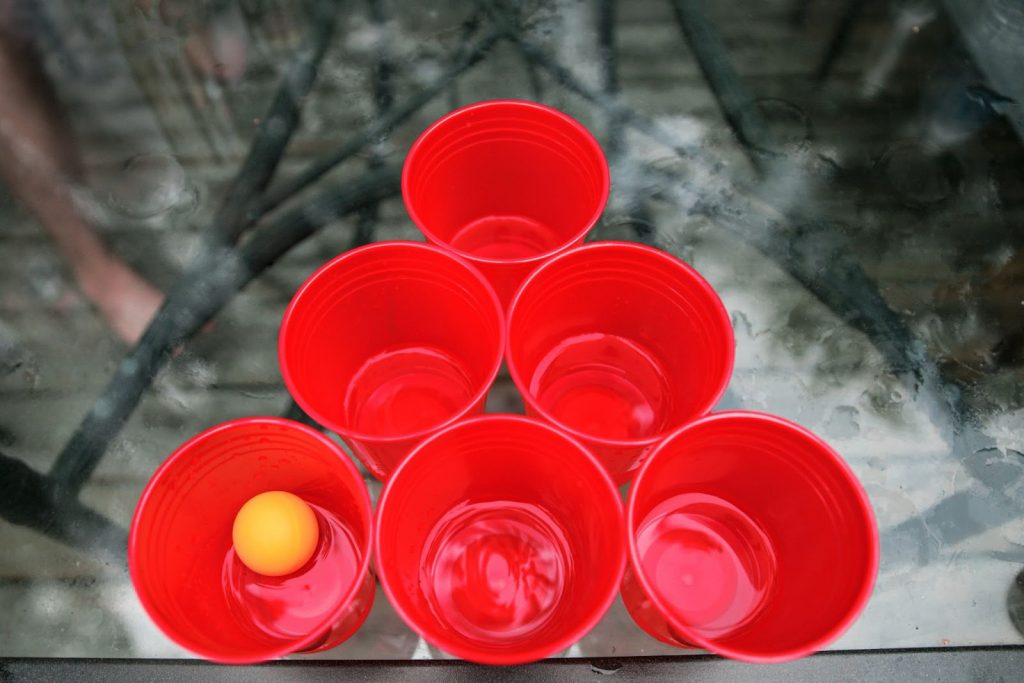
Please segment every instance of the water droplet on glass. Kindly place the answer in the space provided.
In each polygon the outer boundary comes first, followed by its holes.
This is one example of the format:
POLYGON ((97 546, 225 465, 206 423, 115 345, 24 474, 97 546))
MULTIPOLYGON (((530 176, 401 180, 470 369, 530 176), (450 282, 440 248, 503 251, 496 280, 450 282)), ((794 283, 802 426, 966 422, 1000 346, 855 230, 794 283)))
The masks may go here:
POLYGON ((907 203, 913 206, 923 206, 937 203, 947 198, 959 186, 963 170, 955 158, 914 142, 902 142, 889 147, 883 155, 881 162, 889 187, 907 203))
POLYGON ((184 169, 172 155, 157 153, 145 153, 134 156, 125 162, 110 192, 110 202, 114 209, 125 215, 136 218, 149 218, 174 209, 189 208, 197 202, 196 190, 191 187, 184 169))
POLYGON ((740 114, 743 119, 751 119, 758 117, 763 128, 762 139, 757 142, 758 146, 767 151, 782 153, 803 149, 812 134, 810 119, 802 109, 788 100, 777 98, 759 98, 753 102, 752 111, 740 114))
POLYGON ((593 660, 591 663, 591 672, 603 675, 612 675, 619 671, 622 667, 621 662, 610 660, 593 660))

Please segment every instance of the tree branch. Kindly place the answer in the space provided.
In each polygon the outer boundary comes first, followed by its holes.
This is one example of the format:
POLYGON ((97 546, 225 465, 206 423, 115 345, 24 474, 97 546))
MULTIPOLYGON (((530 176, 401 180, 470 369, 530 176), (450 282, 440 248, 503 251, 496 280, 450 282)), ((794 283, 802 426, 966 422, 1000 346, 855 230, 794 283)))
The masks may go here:
POLYGON ((328 188, 303 205, 257 227, 239 248, 213 247, 204 251, 186 271, 169 293, 163 305, 138 343, 121 362, 116 372, 51 468, 50 475, 69 498, 75 494, 95 468, 110 442, 131 414, 155 375, 168 359, 171 349, 197 331, 245 285, 295 245, 335 218, 397 194, 399 187, 399 168, 391 166, 375 170, 344 186, 328 188))
POLYGON ((726 48, 715 28, 701 10, 700 3, 693 0, 670 0, 676 21, 696 60, 698 65, 728 124, 755 166, 759 166, 761 161, 758 150, 767 148, 765 141, 766 130, 764 122, 754 104, 754 99, 733 67, 726 48))
POLYGON ((517 32, 509 31, 503 34, 509 39, 519 45, 524 53, 537 63, 540 68, 548 72, 555 81, 570 91, 603 109, 609 117, 618 117, 625 123, 642 132, 652 139, 672 149, 681 155, 703 158, 703 153, 698 147, 681 143, 673 134, 648 117, 622 104, 616 96, 595 91, 581 81, 575 74, 546 54, 544 50, 526 39, 517 32))
POLYGON ((21 461, 0 453, 0 517, 11 523, 28 527, 75 548, 90 551, 100 550, 115 559, 122 559, 126 556, 127 532, 108 519, 85 506, 74 497, 62 497, 50 478, 37 472, 21 461))
MULTIPOLYGON (((371 78, 376 117, 383 117, 389 112, 393 104, 393 94, 392 79, 394 68, 390 55, 390 45, 386 35, 387 25, 383 4, 384 0, 368 0, 371 19, 378 32, 378 43, 371 78)), ((375 203, 366 207, 360 212, 356 222, 356 227, 350 247, 355 247, 367 244, 373 241, 379 214, 379 205, 375 203)), ((368 169, 374 169, 380 167, 383 161, 378 147, 384 140, 376 140, 368 162, 368 169)))
MULTIPOLYGON (((618 61, 615 26, 617 5, 617 0, 601 0, 599 8, 598 23, 598 34, 601 63, 602 89, 606 96, 612 99, 616 98, 619 92, 618 61)), ((623 143, 622 136, 622 120, 613 113, 607 116, 607 153, 610 158, 616 159, 621 152, 623 143)))
POLYGON ((248 154, 227 192, 214 218, 211 242, 225 244, 234 243, 244 229, 250 226, 262 215, 252 201, 270 183, 287 146, 299 123, 302 103, 314 83, 319 66, 331 42, 337 13, 342 3, 338 0, 317 0, 313 4, 313 13, 310 31, 303 46, 296 51, 279 88, 251 143, 248 154))
POLYGON ((428 86, 392 109, 387 116, 379 117, 371 124, 365 127, 339 148, 315 160, 297 176, 271 188, 261 201, 257 214, 263 215, 306 188, 336 166, 359 152, 365 147, 387 136, 398 125, 406 120, 448 87, 459 75, 479 62, 500 37, 500 31, 491 31, 467 48, 459 50, 444 73, 428 86))

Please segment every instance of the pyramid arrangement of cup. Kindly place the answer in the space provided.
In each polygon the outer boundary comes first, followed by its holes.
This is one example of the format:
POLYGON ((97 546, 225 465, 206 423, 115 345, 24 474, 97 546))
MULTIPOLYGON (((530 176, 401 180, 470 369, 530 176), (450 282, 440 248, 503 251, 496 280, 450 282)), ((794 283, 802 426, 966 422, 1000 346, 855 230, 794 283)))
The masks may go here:
POLYGON ((395 610, 425 640, 454 656, 489 664, 522 663, 557 654, 585 636, 620 592, 635 623, 660 641, 752 662, 782 661, 809 654, 837 638, 861 612, 872 589, 878 561, 877 531, 866 495, 844 461, 822 440, 798 425, 771 415, 742 411, 711 413, 732 375, 734 344, 728 313, 709 283, 671 254, 635 243, 582 241, 605 209, 610 177, 600 146, 582 125, 559 111, 528 101, 490 101, 467 106, 440 119, 421 135, 406 158, 401 186, 408 213, 429 242, 380 242, 343 253, 312 274, 295 294, 280 325, 279 360, 286 387, 299 405, 324 428, 340 436, 370 472, 385 483, 375 514, 359 472, 337 444, 314 429, 281 418, 253 417, 218 425, 188 440, 159 467, 139 500, 130 535, 129 566, 138 597, 154 621, 176 643, 210 660, 238 664, 334 647, 357 630, 371 609, 376 575, 395 610), (529 415, 480 415, 503 359, 529 415), (625 507, 617 486, 632 481, 625 507))

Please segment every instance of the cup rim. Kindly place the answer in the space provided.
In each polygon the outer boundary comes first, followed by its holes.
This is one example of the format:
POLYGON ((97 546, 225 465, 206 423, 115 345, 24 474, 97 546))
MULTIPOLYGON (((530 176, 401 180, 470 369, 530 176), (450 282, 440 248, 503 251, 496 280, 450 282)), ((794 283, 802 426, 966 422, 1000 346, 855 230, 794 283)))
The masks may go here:
POLYGON ((610 174, 606 158, 602 149, 593 134, 579 121, 558 109, 533 101, 516 99, 494 99, 476 102, 455 109, 430 124, 417 138, 406 155, 401 174, 401 191, 404 206, 412 221, 432 244, 441 245, 446 249, 472 262, 511 265, 537 264, 572 247, 586 236, 604 213, 610 192, 610 174), (430 229, 410 201, 411 185, 410 160, 415 158, 434 132, 451 121, 475 110, 506 107, 538 111, 557 118, 569 125, 594 152, 600 161, 600 196, 594 211, 582 227, 573 236, 554 248, 528 257, 508 258, 498 258, 478 255, 453 246, 430 229))
POLYGON ((373 529, 373 546, 378 578, 389 603, 405 624, 421 637, 442 650, 461 659, 482 664, 499 665, 523 664, 539 660, 566 649, 584 637, 605 615, 618 595, 627 562, 626 542, 619 543, 614 575, 606 594, 595 605, 590 615, 563 636, 550 643, 508 653, 483 653, 457 644, 447 643, 442 644, 435 634, 427 632, 418 621, 410 617, 403 605, 395 597, 389 573, 383 569, 380 534, 382 511, 386 511, 396 481, 404 469, 426 448, 449 432, 482 423, 514 423, 525 424, 544 430, 568 441, 592 464, 607 492, 615 502, 618 512, 616 516, 618 528, 614 532, 613 537, 623 540, 627 532, 623 503, 619 491, 606 469, 584 445, 569 435, 544 422, 527 416, 503 413, 496 413, 476 416, 448 426, 421 442, 405 457, 385 483, 378 498, 373 529))
POLYGON ((646 597, 650 599, 657 611, 681 636, 694 645, 728 658, 751 663, 777 663, 795 660, 820 650, 843 634, 862 613, 872 594, 879 568, 879 537, 876 519, 869 499, 863 486, 845 460, 823 439, 805 427, 782 417, 758 411, 744 410, 730 410, 710 414, 687 424, 669 434, 652 452, 640 468, 629 490, 626 506, 627 542, 631 569, 646 597), (652 463, 678 439, 693 430, 710 423, 737 420, 770 423, 808 439, 821 448, 833 465, 837 467, 859 503, 861 518, 867 528, 869 545, 866 570, 860 588, 845 615, 822 634, 803 645, 767 654, 752 653, 742 649, 716 643, 673 616, 666 603, 652 586, 641 566, 635 535, 637 491, 642 487, 652 463))
POLYGON ((295 402, 314 420, 342 437, 373 445, 393 444, 419 440, 439 429, 448 426, 466 416, 487 394, 494 383, 503 361, 506 342, 507 328, 504 312, 494 288, 474 266, 458 255, 429 243, 401 240, 390 240, 371 243, 343 252, 319 267, 301 284, 292 297, 283 315, 278 334, 278 363, 286 389, 295 402), (481 285, 494 306, 498 327, 498 342, 494 360, 481 386, 471 397, 464 406, 446 420, 437 425, 412 432, 394 435, 376 435, 353 430, 325 417, 321 412, 311 405, 297 388, 294 376, 285 359, 285 331, 289 326, 298 302, 307 290, 330 271, 347 261, 364 253, 390 250, 398 248, 420 250, 440 255, 456 262, 467 270, 481 285))
POLYGON ((735 337, 729 314, 719 295, 701 274, 689 264, 662 250, 638 243, 613 240, 601 240, 570 248, 556 255, 532 271, 519 286, 509 305, 507 315, 505 356, 510 377, 529 408, 537 414, 583 442, 622 448, 642 448, 656 444, 682 425, 674 424, 650 436, 627 439, 619 439, 589 434, 567 424, 555 417, 537 401, 512 357, 512 322, 525 292, 535 280, 550 268, 556 267, 562 260, 582 252, 624 249, 642 253, 661 260, 678 268, 716 302, 716 314, 727 333, 728 350, 725 364, 718 382, 719 386, 700 406, 693 419, 698 419, 708 414, 723 396, 731 379, 735 362, 735 337))
POLYGON ((127 560, 130 579, 137 597, 150 618, 168 638, 181 647, 210 661, 228 664, 251 664, 278 658, 304 650, 316 644, 341 616, 362 588, 370 567, 373 534, 374 514, 363 479, 354 464, 341 448, 322 433, 308 426, 289 419, 272 416, 257 416, 240 418, 220 423, 196 434, 177 447, 156 469, 144 488, 136 505, 130 525, 127 552, 127 560), (359 505, 366 517, 368 526, 366 536, 358 543, 361 554, 359 568, 350 588, 331 611, 308 635, 277 647, 269 647, 256 653, 226 655, 192 643, 177 629, 172 627, 157 609, 148 592, 138 589, 142 584, 137 559, 142 541, 139 537, 139 523, 150 498, 176 462, 182 458, 197 444, 223 432, 247 426, 261 424, 273 425, 295 430, 311 437, 336 455, 346 474, 362 484, 359 505))

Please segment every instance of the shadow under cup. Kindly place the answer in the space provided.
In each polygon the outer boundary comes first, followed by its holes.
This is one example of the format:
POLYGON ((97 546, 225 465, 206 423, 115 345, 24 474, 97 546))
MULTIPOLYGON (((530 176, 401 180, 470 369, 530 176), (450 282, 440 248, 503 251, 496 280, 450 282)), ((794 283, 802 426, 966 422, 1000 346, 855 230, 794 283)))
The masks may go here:
POLYGON ((869 598, 878 566, 878 533, 866 494, 841 458, 816 436, 797 425, 767 414, 737 411, 714 414, 684 427, 666 439, 651 455, 633 482, 627 506, 631 561, 623 583, 623 601, 634 620, 651 635, 669 644, 702 647, 727 657, 752 662, 786 661, 810 654, 837 638, 856 618, 869 598))
POLYGON ((606 160, 596 140, 579 122, 554 109, 533 102, 504 100, 475 103, 450 113, 423 132, 409 152, 403 168, 403 196, 409 216, 431 242, 449 248, 469 260, 490 280, 503 304, 507 304, 524 277, 545 258, 569 246, 580 243, 602 214, 608 196, 609 176, 606 160))
POLYGON ((384 481, 410 449, 424 437, 453 420, 482 410, 487 392, 500 366, 504 341, 504 319, 497 300, 488 283, 466 262, 436 247, 416 242, 380 242, 346 252, 320 268, 298 290, 284 315, 279 338, 279 361, 286 386, 294 399, 316 421, 340 435, 374 476, 384 481))
POLYGON ((202 657, 224 663, 260 662, 300 651, 312 651, 335 646, 356 631, 368 614, 373 603, 375 580, 369 569, 371 514, 369 495, 354 465, 336 444, 309 427, 282 418, 245 418, 219 425, 199 434, 178 448, 154 474, 141 496, 131 525, 128 553, 131 580, 146 611, 170 639, 202 657), (320 531, 318 545, 312 559, 299 571, 282 577, 262 577, 244 566, 233 551, 232 528, 237 511, 253 496, 274 489, 299 495, 314 510, 320 531))
POLYGON ((646 453, 669 431, 708 412, 723 394, 733 368, 734 344, 730 320, 724 306, 710 285, 687 264, 660 250, 638 244, 608 241, 595 242, 563 252, 538 268, 525 281, 509 309, 507 357, 509 373, 522 394, 529 414, 543 416, 580 439, 601 460, 618 484, 628 481, 646 453))
POLYGON ((544 424, 519 415, 488 415, 456 423, 420 444, 387 482, 378 505, 375 550, 381 584, 397 612, 419 634, 442 650, 467 660, 490 664, 516 664, 544 658, 567 648, 587 633, 608 609, 617 592, 625 561, 625 532, 621 500, 609 477, 583 446, 544 424))

